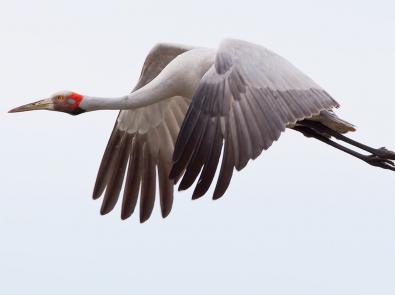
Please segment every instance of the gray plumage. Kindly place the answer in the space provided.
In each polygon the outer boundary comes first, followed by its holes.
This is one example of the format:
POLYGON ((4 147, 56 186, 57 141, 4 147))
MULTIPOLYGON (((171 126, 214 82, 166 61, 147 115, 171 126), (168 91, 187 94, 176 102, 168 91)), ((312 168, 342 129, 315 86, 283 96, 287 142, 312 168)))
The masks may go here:
MULTIPOLYGON (((105 191, 101 212, 105 214, 111 211, 117 202, 126 172, 125 188, 123 196, 121 218, 126 219, 133 213, 140 194, 140 221, 143 222, 150 217, 154 205, 157 179, 159 183, 160 204, 163 218, 168 215, 172 207, 174 180, 182 179, 179 186, 180 190, 189 188, 198 179, 193 195, 194 199, 200 197, 206 193, 212 183, 222 152, 223 156, 213 198, 217 199, 224 194, 230 182, 235 167, 238 171, 244 168, 250 159, 255 159, 264 150, 268 149, 279 137, 286 127, 292 127, 298 121, 309 118, 331 124, 336 121, 336 115, 329 116, 327 111, 340 105, 318 85, 283 58, 261 46, 238 40, 225 40, 221 44, 217 52, 209 53, 213 56, 212 61, 202 73, 202 77, 189 95, 170 97, 142 107, 121 111, 119 115, 99 170, 93 195, 96 199, 105 191)), ((199 64, 192 63, 187 67, 188 61, 173 61, 179 56, 188 51, 195 51, 195 56, 199 56, 193 47, 162 44, 153 48, 147 57, 139 80, 132 93, 153 81, 172 61, 187 76, 186 70, 198 71, 199 64)), ((351 130, 351 125, 342 120, 338 125, 347 131, 351 130)))
POLYGON ((336 107, 340 105, 320 87, 283 58, 261 46, 237 40, 225 40, 221 45, 217 53, 214 64, 202 79, 193 96, 192 101, 178 137, 173 157, 173 168, 170 175, 173 178, 177 177, 186 169, 184 176, 180 184, 180 189, 186 189, 191 186, 197 177, 200 171, 204 166, 192 198, 197 198, 205 194, 211 183, 219 158, 219 151, 224 141, 225 148, 220 172, 214 194, 215 199, 221 197, 229 184, 233 168, 240 170, 244 168, 250 159, 254 159, 264 150, 268 149, 289 124, 318 115, 323 111, 336 107))
POLYGON ((121 218, 125 219, 132 215, 139 203, 140 221, 144 222, 150 217, 158 194, 162 216, 166 217, 172 209, 174 184, 180 179, 179 190, 188 189, 197 180, 192 198, 196 199, 204 195, 213 183, 215 174, 219 168, 218 178, 215 182, 214 199, 220 198, 228 189, 234 170, 242 170, 251 159, 255 159, 272 145, 287 127, 317 139, 373 165, 386 169, 395 170, 395 154, 385 149, 374 149, 345 137, 344 133, 355 130, 354 126, 338 117, 333 110, 340 106, 326 91, 282 57, 262 46, 239 40, 227 39, 221 42, 218 50, 171 44, 159 44, 150 51, 146 58, 137 84, 130 94, 115 98, 107 98, 82 95, 69 91, 56 92, 52 97, 16 108, 9 112, 18 112, 41 109, 65 112, 74 115, 97 110, 121 110, 118 116, 100 165, 92 197, 96 200, 104 194, 101 210, 101 214, 107 214, 116 206, 123 188, 121 218), (332 141, 331 136, 369 152, 371 156, 365 156, 332 141))

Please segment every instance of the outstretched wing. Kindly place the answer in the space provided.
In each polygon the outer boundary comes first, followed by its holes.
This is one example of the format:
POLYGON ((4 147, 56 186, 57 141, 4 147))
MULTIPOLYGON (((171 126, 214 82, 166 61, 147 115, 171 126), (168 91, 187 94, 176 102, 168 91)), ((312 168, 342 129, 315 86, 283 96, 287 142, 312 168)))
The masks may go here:
POLYGON ((268 149, 280 136, 288 124, 313 116, 324 110, 340 106, 323 89, 283 58, 261 46, 238 40, 224 40, 221 44, 216 56, 215 64, 211 67, 202 79, 195 92, 177 140, 173 157, 173 165, 170 175, 171 179, 177 179, 185 171, 179 189, 185 189, 191 186, 198 176, 200 176, 193 194, 193 198, 198 198, 205 194, 211 184, 218 165, 222 149, 224 149, 221 167, 213 198, 217 199, 225 193, 231 179, 234 167, 238 170, 243 169, 250 159, 254 159, 264 150, 268 149))
MULTIPOLYGON (((133 110, 124 110, 120 111, 103 157, 98 173, 92 198, 97 199, 104 193, 104 197, 101 209, 101 214, 106 214, 112 210, 118 201, 123 182, 126 175, 122 204, 121 218, 126 219, 133 213, 140 194, 140 222, 146 221, 151 215, 155 200, 157 179, 158 174, 160 197, 160 201, 162 216, 166 217, 171 210, 173 201, 173 190, 174 182, 168 178, 174 146, 179 130, 188 108, 190 99, 178 96, 148 106, 133 110)), ((139 81, 133 91, 137 90, 151 81, 178 55, 191 49, 190 47, 168 44, 159 44, 152 49, 146 58, 139 81)))

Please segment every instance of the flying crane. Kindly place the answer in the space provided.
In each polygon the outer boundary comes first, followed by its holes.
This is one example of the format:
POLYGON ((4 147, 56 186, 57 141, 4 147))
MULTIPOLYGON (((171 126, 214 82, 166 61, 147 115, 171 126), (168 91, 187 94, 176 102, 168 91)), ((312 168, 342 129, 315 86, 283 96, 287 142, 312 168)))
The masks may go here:
POLYGON ((196 200, 207 192, 219 167, 213 198, 219 199, 228 188, 234 169, 242 170, 251 159, 255 159, 272 145, 286 128, 292 129, 351 155, 373 166, 395 171, 395 153, 385 148, 375 149, 348 138, 343 134, 356 130, 353 125, 338 117, 333 110, 340 106, 327 92, 285 59, 262 46, 239 40, 224 39, 217 50, 173 44, 158 44, 151 50, 146 58, 138 83, 130 94, 115 98, 108 98, 83 95, 70 91, 57 92, 48 98, 12 109, 10 113, 38 110, 52 110, 77 115, 90 111, 105 110, 120 110, 101 162, 93 192, 93 198, 98 199, 104 194, 100 214, 107 214, 114 208, 118 200, 124 183, 121 218, 125 219, 132 215, 139 198, 140 222, 146 221, 151 215, 155 203, 157 181, 159 184, 159 197, 162 216, 167 217, 173 205, 173 186, 179 181, 179 190, 189 189, 198 178, 192 197, 196 200), (364 154, 340 144, 339 140, 369 153, 364 154))

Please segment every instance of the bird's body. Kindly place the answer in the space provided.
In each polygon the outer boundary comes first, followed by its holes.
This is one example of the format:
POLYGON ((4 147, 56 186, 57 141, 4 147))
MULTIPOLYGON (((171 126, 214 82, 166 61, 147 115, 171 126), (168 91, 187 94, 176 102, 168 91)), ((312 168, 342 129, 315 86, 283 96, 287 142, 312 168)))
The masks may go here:
POLYGON ((394 162, 395 154, 385 149, 373 149, 347 138, 342 134, 355 130, 353 125, 339 118, 332 110, 340 105, 317 84, 282 57, 261 46, 240 40, 224 40, 218 50, 170 44, 160 44, 154 47, 147 57, 138 83, 130 94, 116 98, 102 98, 80 95, 73 92, 56 93, 52 98, 11 110, 13 112, 40 109, 57 110, 74 114, 105 109, 121 110, 117 119, 99 170, 93 194, 95 199, 104 194, 101 213, 105 214, 111 211, 117 202, 124 182, 121 217, 124 219, 132 215, 140 195, 140 220, 145 222, 150 216, 155 202, 156 186, 158 181, 162 216, 167 217, 172 207, 174 182, 181 179, 179 189, 187 189, 198 179, 193 195, 194 199, 203 196, 211 185, 218 165, 220 169, 214 192, 214 199, 221 197, 228 187, 234 168, 241 171, 250 159, 254 159, 271 146, 287 127, 331 145, 372 165, 395 171, 394 162), (365 156, 331 141, 331 136, 369 152, 371 156, 365 156), (221 153, 223 161, 219 165, 221 153))

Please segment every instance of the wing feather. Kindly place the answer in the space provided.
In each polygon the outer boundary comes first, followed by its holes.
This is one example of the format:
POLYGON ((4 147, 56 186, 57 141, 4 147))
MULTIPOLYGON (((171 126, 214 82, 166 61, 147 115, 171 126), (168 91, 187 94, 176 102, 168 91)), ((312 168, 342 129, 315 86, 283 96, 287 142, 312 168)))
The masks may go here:
MULTIPOLYGON (((145 221, 150 217, 154 207, 157 181, 159 185, 159 189, 161 212, 163 217, 167 217, 171 210, 173 202, 173 191, 174 181, 168 178, 172 162, 171 158, 179 130, 188 108, 191 99, 178 96, 138 109, 120 111, 111 136, 103 156, 97 177, 92 198, 97 199, 104 193, 103 203, 101 209, 101 214, 107 214, 114 208, 118 200, 125 177, 125 181, 121 212, 121 218, 126 219, 133 214, 140 195, 140 223, 145 221)), ((193 48, 191 47, 168 44, 159 44, 152 49, 145 61, 140 78, 134 90, 138 89, 150 82, 163 70, 170 61, 180 54, 193 48)))
POLYGON ((138 198, 140 186, 141 176, 142 167, 143 167, 141 151, 142 151, 141 140, 139 140, 140 135, 136 134, 133 138, 132 144, 129 157, 129 162, 127 175, 125 183, 125 187, 123 197, 121 213, 121 218, 126 219, 132 215, 136 206, 138 198))
POLYGON ((105 189, 107 184, 107 180, 112 174, 112 161, 116 154, 114 151, 121 138, 121 134, 115 124, 103 156, 99 169, 97 176, 93 193, 93 199, 97 199, 101 196, 105 189))
POLYGON ((155 169, 156 163, 151 154, 149 144, 145 141, 143 148, 143 167, 141 188, 140 210, 140 222, 142 223, 149 219, 151 215, 154 205, 155 200, 156 182, 156 173, 155 169))
POLYGON ((111 211, 114 207, 118 199, 119 193, 120 193, 124 176, 129 152, 127 148, 130 140, 130 136, 126 133, 122 138, 117 147, 115 151, 116 156, 115 157, 112 164, 114 169, 110 178, 108 182, 107 187, 104 198, 102 204, 101 210, 101 214, 106 214, 111 211))
POLYGON ((219 134, 221 131, 220 123, 218 118, 214 118, 210 123, 210 129, 215 132, 210 140, 212 141, 209 153, 207 155, 202 172, 198 181, 192 197, 194 199, 200 198, 202 196, 206 193, 210 186, 217 168, 221 153, 222 149, 223 140, 219 134))
POLYGON ((179 189, 186 189, 191 186, 196 178, 200 175, 193 197, 197 198, 205 194, 212 182, 219 160, 220 152, 224 150, 221 167, 214 193, 213 198, 217 199, 223 195, 229 185, 234 168, 239 171, 244 168, 250 159, 255 159, 262 151, 267 149, 277 140, 288 125, 304 119, 313 117, 322 111, 331 109, 339 106, 337 102, 319 86, 285 59, 261 46, 238 40, 225 40, 221 44, 216 56, 215 63, 202 78, 194 94, 175 146, 173 157, 173 164, 170 176, 173 180, 182 176, 179 189), (196 135, 200 136, 198 141, 196 135))

